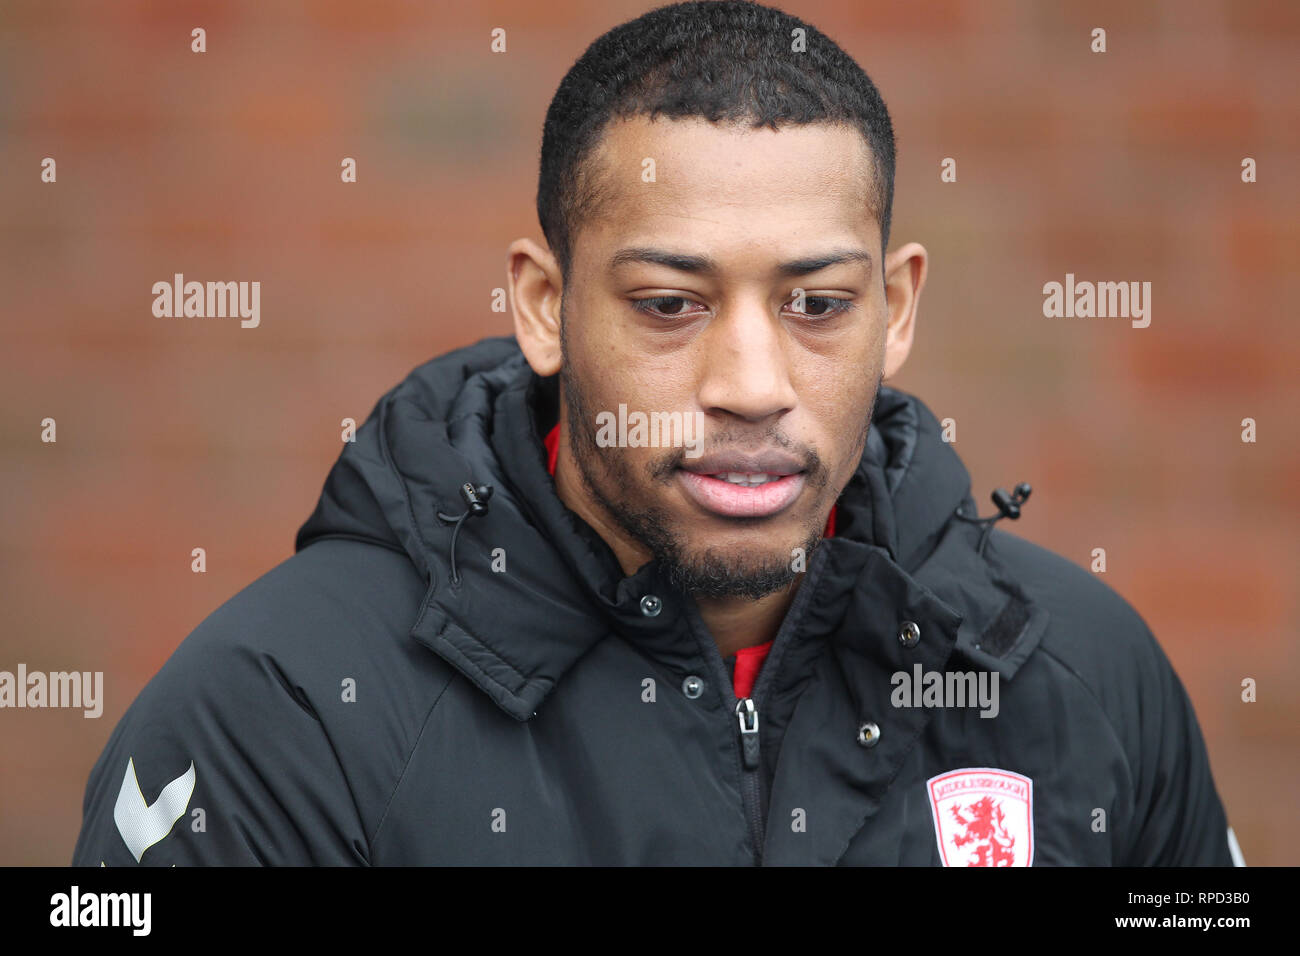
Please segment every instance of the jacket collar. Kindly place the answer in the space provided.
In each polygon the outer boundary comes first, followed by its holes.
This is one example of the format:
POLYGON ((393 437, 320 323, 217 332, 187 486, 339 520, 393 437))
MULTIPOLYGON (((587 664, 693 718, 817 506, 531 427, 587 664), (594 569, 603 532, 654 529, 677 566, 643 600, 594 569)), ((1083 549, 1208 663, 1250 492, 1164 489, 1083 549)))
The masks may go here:
MULTIPOLYGON (((459 669, 516 720, 529 719, 572 664, 612 630, 669 654, 663 635, 682 625, 688 599, 674 592, 655 561, 625 577, 607 544, 559 499, 547 467, 542 439, 554 407, 557 383, 533 374, 512 338, 489 339, 425 363, 383 397, 331 471, 316 510, 297 534, 297 550, 327 535, 360 538, 406 552, 429 586, 410 634, 459 669), (448 572, 454 525, 437 517, 466 511, 458 490, 466 482, 494 487, 487 515, 462 521, 455 543, 460 581, 454 584, 448 572), (659 596, 663 610, 652 619, 641 612, 641 598, 659 596)), ((941 435, 937 420, 918 399, 886 386, 878 396, 863 460, 838 501, 836 537, 823 541, 808 571, 819 589, 808 624, 812 634, 841 620, 851 601, 889 601, 890 608, 868 603, 861 617, 876 624, 846 631, 850 644, 893 640, 891 615, 919 607, 939 626, 948 654, 955 645, 976 656, 981 635, 1010 600, 1008 587, 971 548, 971 526, 951 519, 959 504, 972 513, 968 472, 941 435)), ((986 653, 978 662, 1011 676, 1041 632, 1041 611, 1030 640, 1024 627, 1014 646, 1022 655, 1000 659, 986 653)))

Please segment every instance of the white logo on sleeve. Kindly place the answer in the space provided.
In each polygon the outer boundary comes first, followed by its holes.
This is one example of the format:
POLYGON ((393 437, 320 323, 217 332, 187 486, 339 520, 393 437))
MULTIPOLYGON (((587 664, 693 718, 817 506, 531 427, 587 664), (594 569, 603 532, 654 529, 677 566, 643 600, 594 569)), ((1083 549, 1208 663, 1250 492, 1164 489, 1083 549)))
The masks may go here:
POLYGON ((166 785, 152 805, 148 805, 139 786, 132 758, 130 758, 114 810, 114 819, 122 837, 138 863, 145 851, 168 835, 175 823, 186 811, 194 789, 196 774, 193 760, 186 772, 166 785))
POLYGON ((1243 867, 1247 866, 1233 829, 1229 826, 1227 829, 1227 837, 1231 858, 1235 867, 1243 867))

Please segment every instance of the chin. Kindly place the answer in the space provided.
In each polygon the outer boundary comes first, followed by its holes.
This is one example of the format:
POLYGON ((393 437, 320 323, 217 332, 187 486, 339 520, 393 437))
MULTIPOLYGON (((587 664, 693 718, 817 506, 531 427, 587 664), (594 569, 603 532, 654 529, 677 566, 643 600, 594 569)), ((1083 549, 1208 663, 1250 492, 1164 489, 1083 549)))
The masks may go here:
POLYGON ((663 559, 670 579, 679 589, 696 597, 715 598, 743 598, 755 600, 790 586, 798 575, 792 569, 790 559, 776 554, 771 562, 753 561, 752 556, 742 562, 725 553, 707 551, 700 556, 692 555, 683 560, 663 559))
MULTIPOLYGON (((816 546, 815 536, 797 532, 774 535, 771 531, 755 529, 747 532, 704 536, 699 534, 672 539, 682 545, 665 549, 656 556, 667 569, 672 580, 682 589, 698 596, 758 598, 787 587, 805 570, 811 548, 816 546), (797 549, 804 549, 801 558, 797 560, 797 549), (786 545, 775 544, 783 539, 789 539, 786 545)), ((765 523, 771 519, 753 519, 754 523, 765 523)))

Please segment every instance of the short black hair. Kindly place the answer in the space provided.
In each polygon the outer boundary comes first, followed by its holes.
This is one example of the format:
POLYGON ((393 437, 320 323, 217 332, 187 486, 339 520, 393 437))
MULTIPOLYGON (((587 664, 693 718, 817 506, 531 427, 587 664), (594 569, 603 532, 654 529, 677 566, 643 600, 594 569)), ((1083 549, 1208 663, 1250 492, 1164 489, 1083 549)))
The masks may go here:
POLYGON ((812 25, 782 11, 743 0, 696 0, 659 7, 614 28, 593 42, 563 78, 548 108, 543 130, 537 205, 541 228, 566 279, 571 265, 572 241, 581 222, 601 201, 583 166, 610 120, 635 116, 702 117, 712 122, 750 122, 753 127, 829 122, 856 125, 868 142, 875 166, 872 211, 881 226, 882 249, 888 247, 895 163, 895 140, 889 113, 875 85, 854 59, 812 25), (806 50, 795 52, 795 29, 802 29, 806 50))

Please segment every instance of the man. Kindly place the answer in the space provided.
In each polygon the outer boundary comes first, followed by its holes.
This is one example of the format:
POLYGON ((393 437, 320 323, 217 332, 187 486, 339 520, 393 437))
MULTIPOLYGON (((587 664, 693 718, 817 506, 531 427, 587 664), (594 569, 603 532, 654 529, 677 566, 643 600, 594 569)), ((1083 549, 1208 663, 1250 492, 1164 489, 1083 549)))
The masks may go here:
MULTIPOLYGON (((921 401, 882 385, 909 355, 928 258, 915 242, 887 251, 895 151, 888 111, 862 69, 815 28, 768 7, 720 1, 659 8, 599 38, 563 79, 544 124, 538 209, 547 246, 522 238, 509 248, 508 278, 516 332, 429 361, 383 398, 333 469, 293 556, 217 610, 180 647, 123 718, 90 777, 75 864, 640 864, 1165 865, 1233 863, 1230 835, 1189 698, 1138 613, 1081 568, 978 519, 967 473, 921 401)), ((999 497, 1000 512, 1014 515, 1028 489, 999 497)))

